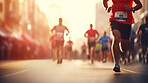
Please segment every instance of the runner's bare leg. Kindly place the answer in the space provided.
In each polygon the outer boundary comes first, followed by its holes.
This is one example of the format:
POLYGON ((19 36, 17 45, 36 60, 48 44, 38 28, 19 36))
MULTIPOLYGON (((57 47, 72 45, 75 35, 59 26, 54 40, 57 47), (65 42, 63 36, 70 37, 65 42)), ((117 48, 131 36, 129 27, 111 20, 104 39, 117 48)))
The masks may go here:
POLYGON ((112 33, 114 37, 112 44, 112 53, 114 58, 114 62, 119 64, 120 58, 120 49, 119 44, 121 37, 120 32, 117 30, 113 30, 112 33))
POLYGON ((59 51, 59 47, 57 47, 56 49, 57 61, 58 64, 59 60, 60 57, 59 54, 60 56, 59 51))

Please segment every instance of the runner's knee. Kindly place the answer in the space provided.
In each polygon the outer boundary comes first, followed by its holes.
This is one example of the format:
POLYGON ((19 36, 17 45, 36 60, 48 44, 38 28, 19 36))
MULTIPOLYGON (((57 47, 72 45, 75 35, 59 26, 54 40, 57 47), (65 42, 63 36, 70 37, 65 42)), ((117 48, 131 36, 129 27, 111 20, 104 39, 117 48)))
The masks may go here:
POLYGON ((122 38, 121 43, 122 51, 125 52, 127 51, 129 43, 129 40, 123 40, 122 38))
POLYGON ((118 30, 114 30, 112 31, 114 38, 115 43, 116 42, 120 42, 121 36, 119 31, 118 30))

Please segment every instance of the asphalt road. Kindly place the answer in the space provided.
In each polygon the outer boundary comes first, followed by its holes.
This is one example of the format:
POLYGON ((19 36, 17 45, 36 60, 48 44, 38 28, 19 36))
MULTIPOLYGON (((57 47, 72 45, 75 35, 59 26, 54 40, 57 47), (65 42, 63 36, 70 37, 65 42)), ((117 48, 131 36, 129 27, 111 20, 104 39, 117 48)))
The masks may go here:
POLYGON ((109 62, 105 63, 99 62, 94 62, 94 64, 91 64, 90 61, 74 60, 70 61, 68 60, 64 60, 62 64, 56 64, 56 62, 52 60, 21 60, 17 61, 0 61, 0 83, 148 83, 148 65, 139 63, 132 64, 126 65, 121 65, 121 71, 120 73, 116 73, 112 71, 113 65, 113 63, 109 62))

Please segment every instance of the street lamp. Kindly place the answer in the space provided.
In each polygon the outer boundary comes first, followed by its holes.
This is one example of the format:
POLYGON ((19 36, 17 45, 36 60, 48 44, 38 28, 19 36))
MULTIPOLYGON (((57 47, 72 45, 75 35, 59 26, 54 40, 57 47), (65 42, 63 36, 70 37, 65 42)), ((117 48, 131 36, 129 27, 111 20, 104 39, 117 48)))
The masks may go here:
POLYGON ((28 24, 27 27, 28 30, 31 30, 32 27, 31 24, 28 24))
POLYGON ((24 0, 19 0, 20 3, 23 3, 24 0))

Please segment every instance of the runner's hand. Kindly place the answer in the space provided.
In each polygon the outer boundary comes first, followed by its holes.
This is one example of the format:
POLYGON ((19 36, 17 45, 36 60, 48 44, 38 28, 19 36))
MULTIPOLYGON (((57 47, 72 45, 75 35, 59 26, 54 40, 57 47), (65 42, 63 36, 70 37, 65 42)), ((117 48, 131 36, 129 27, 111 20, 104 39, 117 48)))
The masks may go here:
POLYGON ((105 8, 106 11, 108 8, 107 0, 103 0, 103 4, 105 8))
POLYGON ((131 8, 129 6, 125 5, 124 8, 126 11, 131 11, 131 8))
POLYGON ((98 40, 98 38, 95 38, 95 40, 98 40))
POLYGON ((66 35, 67 37, 69 33, 67 33, 66 35))
POLYGON ((113 7, 109 7, 107 11, 109 14, 111 10, 112 8, 113 7))

